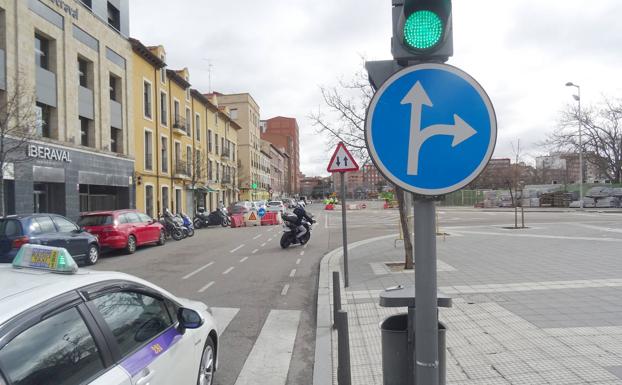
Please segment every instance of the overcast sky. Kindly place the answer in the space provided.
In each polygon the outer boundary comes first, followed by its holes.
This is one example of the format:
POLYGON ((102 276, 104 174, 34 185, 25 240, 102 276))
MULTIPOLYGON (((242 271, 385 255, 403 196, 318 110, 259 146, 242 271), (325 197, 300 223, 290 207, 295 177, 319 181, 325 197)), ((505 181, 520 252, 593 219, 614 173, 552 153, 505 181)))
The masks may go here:
MULTIPOLYGON (((212 89, 224 93, 250 92, 260 105, 262 120, 280 115, 297 118, 300 127, 301 169, 307 176, 324 174, 332 149, 328 149, 322 137, 317 134, 306 116, 323 104, 318 86, 332 86, 340 78, 347 79, 362 67, 361 56, 371 60, 391 59, 390 47, 391 25, 390 0, 148 0, 131 0, 131 35, 149 45, 164 44, 170 69, 189 67, 193 87, 208 91, 208 63, 212 64, 212 89)), ((581 85, 583 104, 594 104, 604 96, 622 97, 622 0, 453 0, 454 55, 447 63, 460 67, 480 82, 489 94, 496 109, 499 133, 495 157, 512 157, 512 143, 520 139, 526 161, 544 151, 537 144, 556 126, 560 111, 572 100, 573 89, 563 86, 569 81, 581 85)))

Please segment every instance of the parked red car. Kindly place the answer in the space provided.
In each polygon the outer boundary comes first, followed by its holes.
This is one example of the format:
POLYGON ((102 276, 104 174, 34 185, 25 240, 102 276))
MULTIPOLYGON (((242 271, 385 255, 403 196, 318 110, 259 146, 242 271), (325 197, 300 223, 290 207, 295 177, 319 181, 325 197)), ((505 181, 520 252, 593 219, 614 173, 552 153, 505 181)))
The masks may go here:
POLYGON ((82 213, 78 221, 78 225, 85 230, 97 236, 101 248, 112 249, 125 249, 128 254, 134 253, 137 247, 146 244, 152 244, 163 245, 166 239, 165 232, 162 224, 147 215, 135 210, 115 210, 113 211, 103 211, 82 213))

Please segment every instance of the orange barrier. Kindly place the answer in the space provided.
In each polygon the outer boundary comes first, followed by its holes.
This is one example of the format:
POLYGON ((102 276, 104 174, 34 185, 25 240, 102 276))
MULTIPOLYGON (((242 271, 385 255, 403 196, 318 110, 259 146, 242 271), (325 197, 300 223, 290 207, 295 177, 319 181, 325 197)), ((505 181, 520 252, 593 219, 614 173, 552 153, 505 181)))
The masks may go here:
POLYGON ((244 227, 245 226, 244 215, 241 214, 231 215, 231 227, 234 228, 244 227))

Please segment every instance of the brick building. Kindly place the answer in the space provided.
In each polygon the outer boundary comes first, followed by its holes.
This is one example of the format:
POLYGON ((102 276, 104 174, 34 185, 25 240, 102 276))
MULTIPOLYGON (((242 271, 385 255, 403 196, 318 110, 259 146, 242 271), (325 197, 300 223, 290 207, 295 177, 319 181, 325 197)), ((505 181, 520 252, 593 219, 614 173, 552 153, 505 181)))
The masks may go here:
POLYGON ((300 179, 301 175, 300 170, 299 131, 299 127, 295 118, 283 117, 279 116, 261 122, 261 138, 270 142, 279 148, 284 148, 290 159, 289 185, 292 190, 287 192, 293 195, 300 193, 300 179))

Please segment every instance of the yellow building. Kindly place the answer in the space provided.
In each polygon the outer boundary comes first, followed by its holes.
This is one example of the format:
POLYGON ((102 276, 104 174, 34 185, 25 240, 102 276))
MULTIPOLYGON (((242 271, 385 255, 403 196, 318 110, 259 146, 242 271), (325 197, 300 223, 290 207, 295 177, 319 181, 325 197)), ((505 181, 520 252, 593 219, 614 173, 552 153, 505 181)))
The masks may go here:
POLYGON ((188 69, 177 71, 166 69, 166 53, 162 46, 148 47, 135 39, 130 39, 134 53, 133 60, 135 64, 133 78, 135 89, 141 91, 135 93, 134 104, 135 110, 136 198, 136 207, 154 217, 168 209, 172 212, 184 212, 192 216, 198 207, 205 207, 209 210, 215 209, 219 201, 229 204, 237 199, 235 178, 237 167, 235 162, 237 146, 237 132, 241 128, 236 124, 231 124, 231 119, 199 91, 191 88, 188 69), (228 148, 229 158, 225 158, 220 148, 228 148), (217 135, 217 144, 209 139, 213 134, 217 135))

